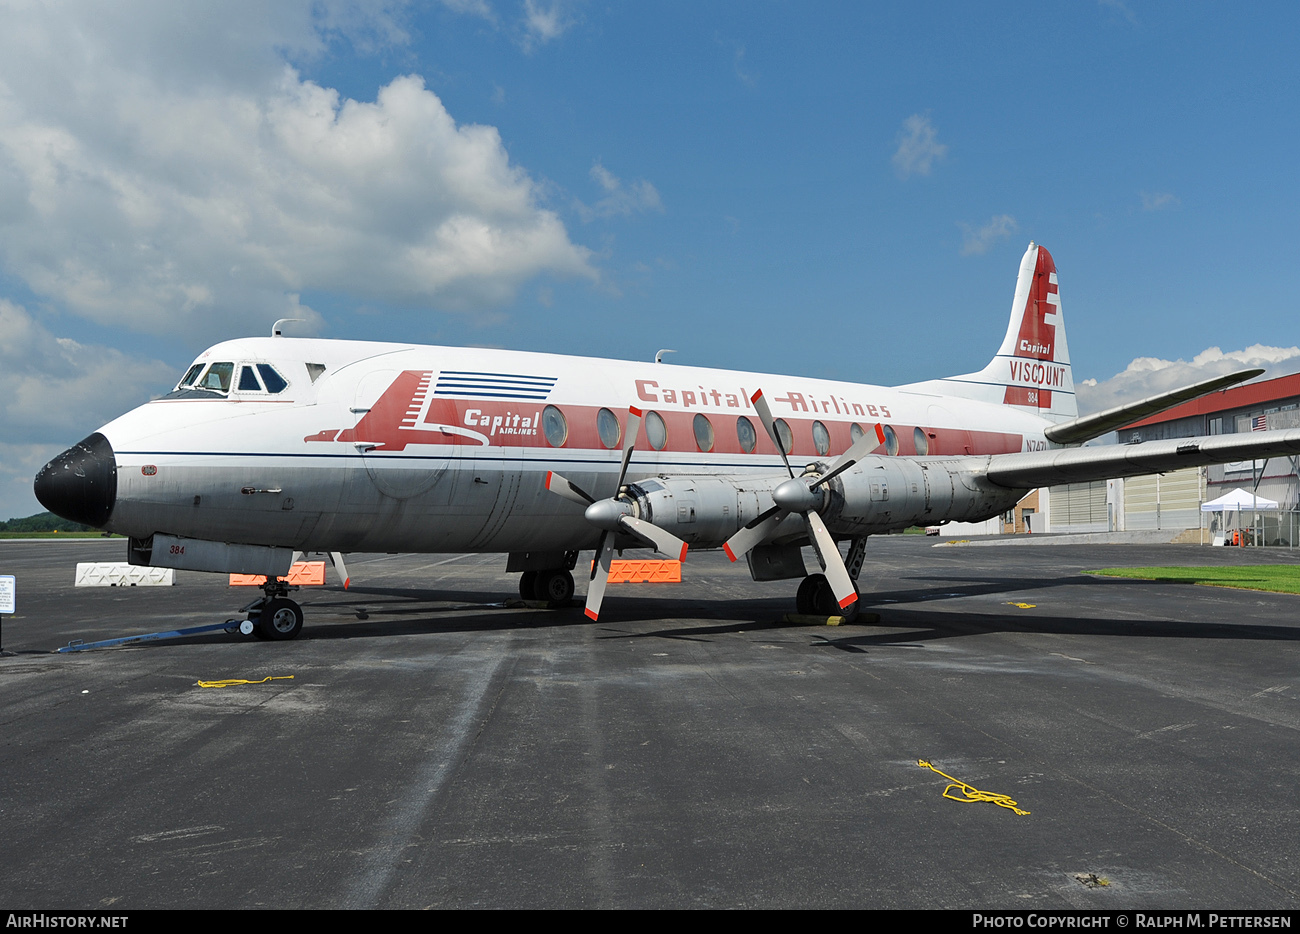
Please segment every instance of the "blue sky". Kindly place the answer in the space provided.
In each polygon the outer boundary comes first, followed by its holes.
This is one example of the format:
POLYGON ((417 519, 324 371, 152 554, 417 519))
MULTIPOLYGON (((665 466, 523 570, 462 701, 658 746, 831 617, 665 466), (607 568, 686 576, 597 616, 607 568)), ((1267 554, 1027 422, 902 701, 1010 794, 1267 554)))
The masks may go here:
POLYGON ((1281 373, 1300 369, 1295 323, 1297 272, 1297 10, 1289 4, 1105 3, 912 4, 702 3, 604 4, 574 0, 456 0, 427 4, 344 2, 262 4, 72 3, 56 8, 0 0, 7 28, 0 32, 0 516, 37 512, 29 480, 44 459, 166 386, 208 342, 267 331, 276 316, 301 313, 319 336, 468 344, 647 359, 663 346, 680 350, 674 362, 899 383, 978 369, 994 352, 1005 326, 1019 256, 1032 238, 1056 257, 1075 373, 1087 409, 1254 361, 1281 373))

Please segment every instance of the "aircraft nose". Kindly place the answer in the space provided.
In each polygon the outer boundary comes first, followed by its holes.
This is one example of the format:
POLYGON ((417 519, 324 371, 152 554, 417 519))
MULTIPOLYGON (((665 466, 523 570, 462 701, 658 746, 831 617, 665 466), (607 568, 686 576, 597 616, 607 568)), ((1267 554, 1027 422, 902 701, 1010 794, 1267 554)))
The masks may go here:
POLYGON ((104 435, 96 432, 51 460, 37 474, 34 483, 34 491, 37 498, 49 511, 69 520, 101 528, 107 521, 115 505, 117 480, 116 462, 112 447, 104 435))

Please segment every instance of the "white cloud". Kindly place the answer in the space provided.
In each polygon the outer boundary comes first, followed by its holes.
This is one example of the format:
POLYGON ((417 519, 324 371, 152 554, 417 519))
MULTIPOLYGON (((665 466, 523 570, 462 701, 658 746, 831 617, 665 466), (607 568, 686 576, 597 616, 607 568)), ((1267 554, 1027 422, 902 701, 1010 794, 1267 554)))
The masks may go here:
MULTIPOLYGON (((537 183, 507 155, 495 127, 458 124, 419 76, 397 77, 370 102, 343 99, 338 92, 303 79, 278 56, 319 54, 330 31, 393 43, 403 38, 396 4, 304 3, 293 4, 154 5, 84 3, 10 10, 0 37, 0 265, 53 305, 101 323, 150 331, 182 331, 206 338, 241 330, 261 333, 299 291, 316 289, 441 309, 479 309, 509 301, 526 281, 543 274, 597 278, 589 250, 573 243, 556 213, 543 207, 537 183)), ((449 4, 473 12, 476 3, 449 4)))
POLYGON ((1148 192, 1142 191, 1140 195, 1143 211, 1158 211, 1179 206, 1182 202, 1174 195, 1167 192, 1148 192))
POLYGON ((929 175, 934 162, 941 161, 947 153, 948 146, 937 142, 937 133, 928 115, 914 114, 905 120, 897 138, 898 147, 892 159, 898 177, 905 179, 914 174, 929 175))
POLYGON ((960 252, 962 256, 986 253, 994 243, 1009 236, 1018 229, 1018 224, 1012 215, 994 215, 988 223, 977 229, 959 221, 958 226, 963 230, 963 242, 960 252))
POLYGON ((531 52, 536 47, 559 37, 574 24, 575 19, 564 0, 550 0, 549 4, 540 0, 524 0, 522 25, 523 33, 521 43, 525 51, 531 52))
POLYGON ((1272 378, 1300 371, 1300 347, 1278 347, 1256 344, 1240 350, 1225 352, 1218 347, 1211 347, 1196 355, 1190 362, 1182 359, 1172 361, 1153 357, 1137 357, 1120 373, 1106 380, 1087 379, 1076 383, 1079 411, 1084 414, 1139 400, 1163 392, 1172 390, 1206 379, 1250 367, 1264 367, 1268 371, 1263 378, 1272 378))
POLYGON ((635 212, 654 211, 663 211, 663 205, 658 192, 651 183, 643 179, 638 179, 625 186, 621 180, 597 161, 592 167, 590 174, 604 193, 604 197, 589 206, 575 199, 575 207, 584 221, 620 215, 626 216, 635 212))

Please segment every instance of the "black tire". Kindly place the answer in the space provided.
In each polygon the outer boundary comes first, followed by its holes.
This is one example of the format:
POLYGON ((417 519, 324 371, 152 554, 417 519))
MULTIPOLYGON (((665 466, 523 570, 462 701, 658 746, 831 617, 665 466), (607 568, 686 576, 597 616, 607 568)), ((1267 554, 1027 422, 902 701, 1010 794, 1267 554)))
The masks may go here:
POLYGON ((266 602, 261 609, 257 625, 257 634, 262 638, 273 641, 284 641, 296 638, 303 627, 303 613, 301 607, 294 601, 284 598, 275 598, 266 602))
POLYGON ((824 575, 816 574, 805 577, 799 586, 796 596, 796 609, 799 614, 808 615, 817 615, 816 595, 820 586, 827 584, 824 575))
POLYGON ((519 579, 519 592, 522 599, 527 601, 538 599, 536 588, 537 571, 527 571, 522 573, 519 579))
POLYGON ((575 587, 573 577, 569 571, 561 569, 537 572, 535 584, 535 599, 548 603, 548 607, 554 608, 566 605, 572 599, 575 587))

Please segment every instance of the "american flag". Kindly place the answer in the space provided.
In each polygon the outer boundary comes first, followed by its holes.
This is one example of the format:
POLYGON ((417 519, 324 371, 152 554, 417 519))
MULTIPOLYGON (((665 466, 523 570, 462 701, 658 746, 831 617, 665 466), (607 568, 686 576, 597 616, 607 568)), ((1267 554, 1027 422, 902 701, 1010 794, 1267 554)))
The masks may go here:
POLYGON ((1267 430, 1267 422, 1266 415, 1260 415, 1251 417, 1251 430, 1256 431, 1267 430))

